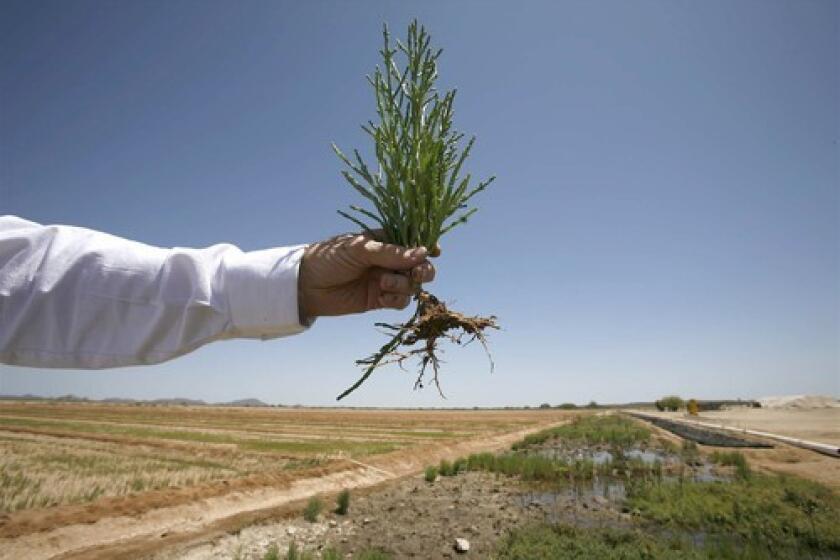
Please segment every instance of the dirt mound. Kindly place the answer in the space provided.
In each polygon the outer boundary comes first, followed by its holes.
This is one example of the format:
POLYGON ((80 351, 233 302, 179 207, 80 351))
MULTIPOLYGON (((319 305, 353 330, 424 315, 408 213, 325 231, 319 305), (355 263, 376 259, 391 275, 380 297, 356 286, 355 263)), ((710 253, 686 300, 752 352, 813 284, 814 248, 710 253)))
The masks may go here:
POLYGON ((833 397, 816 395, 817 396, 801 395, 791 395, 789 396, 766 397, 758 400, 762 408, 777 409, 804 409, 835 408, 840 407, 840 402, 833 397))

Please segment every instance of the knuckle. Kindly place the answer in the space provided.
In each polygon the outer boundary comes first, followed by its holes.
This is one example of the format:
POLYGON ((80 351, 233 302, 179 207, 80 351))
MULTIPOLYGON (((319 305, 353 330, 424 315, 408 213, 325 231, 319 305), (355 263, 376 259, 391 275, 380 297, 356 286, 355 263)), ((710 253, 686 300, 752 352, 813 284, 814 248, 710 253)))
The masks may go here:
POLYGON ((365 247, 366 241, 365 239, 357 236, 347 239, 344 245, 348 251, 355 255, 360 255, 364 253, 366 249, 365 247))

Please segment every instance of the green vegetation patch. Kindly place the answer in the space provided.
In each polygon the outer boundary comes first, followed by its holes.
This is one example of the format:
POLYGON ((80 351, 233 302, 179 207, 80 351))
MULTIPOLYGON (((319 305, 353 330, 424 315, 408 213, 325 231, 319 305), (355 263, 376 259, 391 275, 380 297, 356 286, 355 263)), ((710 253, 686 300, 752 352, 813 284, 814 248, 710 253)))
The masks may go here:
POLYGON ((551 439, 562 439, 570 442, 581 443, 589 445, 604 444, 626 447, 648 440, 651 434, 650 430, 633 420, 619 415, 606 415, 602 416, 579 416, 569 423, 528 435, 521 441, 513 445, 514 450, 523 449, 533 445, 539 445, 551 439))
POLYGON ((730 483, 707 483, 688 481, 669 483, 645 483, 630 487, 626 506, 644 518, 668 527, 732 536, 754 548, 763 549, 765 554, 786 557, 799 557, 801 552, 840 554, 840 498, 829 489, 813 482, 797 478, 754 473, 748 479, 740 478, 730 483))
POLYGON ((603 560, 651 560, 680 558, 685 559, 705 558, 699 552, 678 541, 669 542, 664 539, 657 539, 638 531, 602 529, 582 529, 566 526, 534 525, 513 531, 501 543, 492 559, 501 560, 551 559, 556 560, 589 558, 603 560))
POLYGON ((336 499, 336 506, 335 513, 339 515, 345 515, 348 513, 350 502, 350 491, 347 489, 343 489, 338 495, 336 499))
POLYGON ((303 516, 305 520, 312 523, 316 522, 324 506, 322 501, 317 496, 310 498, 303 512, 303 516))
POLYGON ((538 455, 527 455, 512 453, 497 455, 490 453, 471 454, 466 460, 466 469, 472 471, 484 471, 503 474, 509 476, 518 476, 525 481, 539 481, 543 482, 558 481, 566 479, 570 471, 569 465, 538 455))
POLYGON ((235 445, 242 450, 266 453, 288 453, 299 454, 344 452, 354 456, 362 456, 389 452, 405 446, 405 442, 395 441, 382 442, 372 441, 359 441, 328 439, 316 439, 303 441, 256 438, 243 438, 224 433, 187 430, 168 430, 130 426, 73 422, 0 417, 0 425, 18 426, 39 429, 69 431, 84 434, 106 434, 137 439, 160 440, 171 440, 194 443, 224 444, 235 445))
POLYGON ((726 466, 734 466, 736 470, 736 475, 741 479, 750 479, 751 471, 745 457, 742 453, 736 451, 732 452, 725 452, 715 451, 710 455, 709 459, 714 463, 726 466))
MULTIPOLYGON (((351 557, 342 555, 338 550, 332 547, 328 547, 322 550, 318 553, 312 551, 299 548, 296 542, 292 541, 289 545, 286 553, 281 556, 280 550, 276 543, 271 545, 262 556, 262 560, 338 560, 351 557)), ((373 549, 367 549, 352 555, 352 559, 357 560, 391 560, 392 556, 384 552, 373 549)))

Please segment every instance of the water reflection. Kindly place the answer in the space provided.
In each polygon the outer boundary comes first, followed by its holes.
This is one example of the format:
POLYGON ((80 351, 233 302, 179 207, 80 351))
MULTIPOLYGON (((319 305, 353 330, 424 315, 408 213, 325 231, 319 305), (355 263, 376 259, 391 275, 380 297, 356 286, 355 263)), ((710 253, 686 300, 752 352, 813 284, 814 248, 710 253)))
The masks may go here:
POLYGON ((553 523, 571 522, 579 526, 600 525, 622 525, 621 521, 615 518, 611 521, 603 516, 581 515, 582 511, 606 508, 618 510, 632 490, 633 485, 645 481, 659 483, 675 483, 681 480, 692 480, 696 482, 727 482, 728 478, 716 472, 714 465, 698 455, 692 455, 687 461, 679 454, 655 448, 634 447, 629 449, 596 447, 565 448, 559 445, 525 451, 529 453, 535 453, 572 466, 568 481, 553 485, 534 487, 520 495, 520 506, 526 509, 540 509, 545 515, 546 521, 553 523), (585 472, 590 476, 574 477, 574 472, 585 472), (584 469, 580 469, 581 465, 592 465, 584 469))

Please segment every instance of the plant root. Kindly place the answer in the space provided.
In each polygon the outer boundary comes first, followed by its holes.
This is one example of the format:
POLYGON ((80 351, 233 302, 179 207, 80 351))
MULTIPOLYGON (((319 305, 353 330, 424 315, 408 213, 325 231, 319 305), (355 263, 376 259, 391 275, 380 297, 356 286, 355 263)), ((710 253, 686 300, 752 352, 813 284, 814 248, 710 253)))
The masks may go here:
POLYGON ((420 358, 419 372, 414 385, 415 390, 422 388, 427 367, 431 365, 433 372, 433 380, 441 396, 445 398, 440 385, 439 376, 440 359, 437 354, 439 341, 442 337, 462 346, 477 340, 481 343, 490 361, 491 373, 494 367, 486 342, 486 329, 499 329, 495 316, 483 317, 478 316, 470 317, 448 309, 445 304, 429 293, 421 290, 414 296, 417 304, 414 314, 408 322, 400 324, 375 323, 375 325, 393 334, 392 338, 374 354, 365 359, 357 360, 355 364, 366 367, 364 373, 354 384, 338 396, 336 400, 341 400, 362 385, 377 367, 396 362, 402 369, 406 359, 416 356, 420 358))

